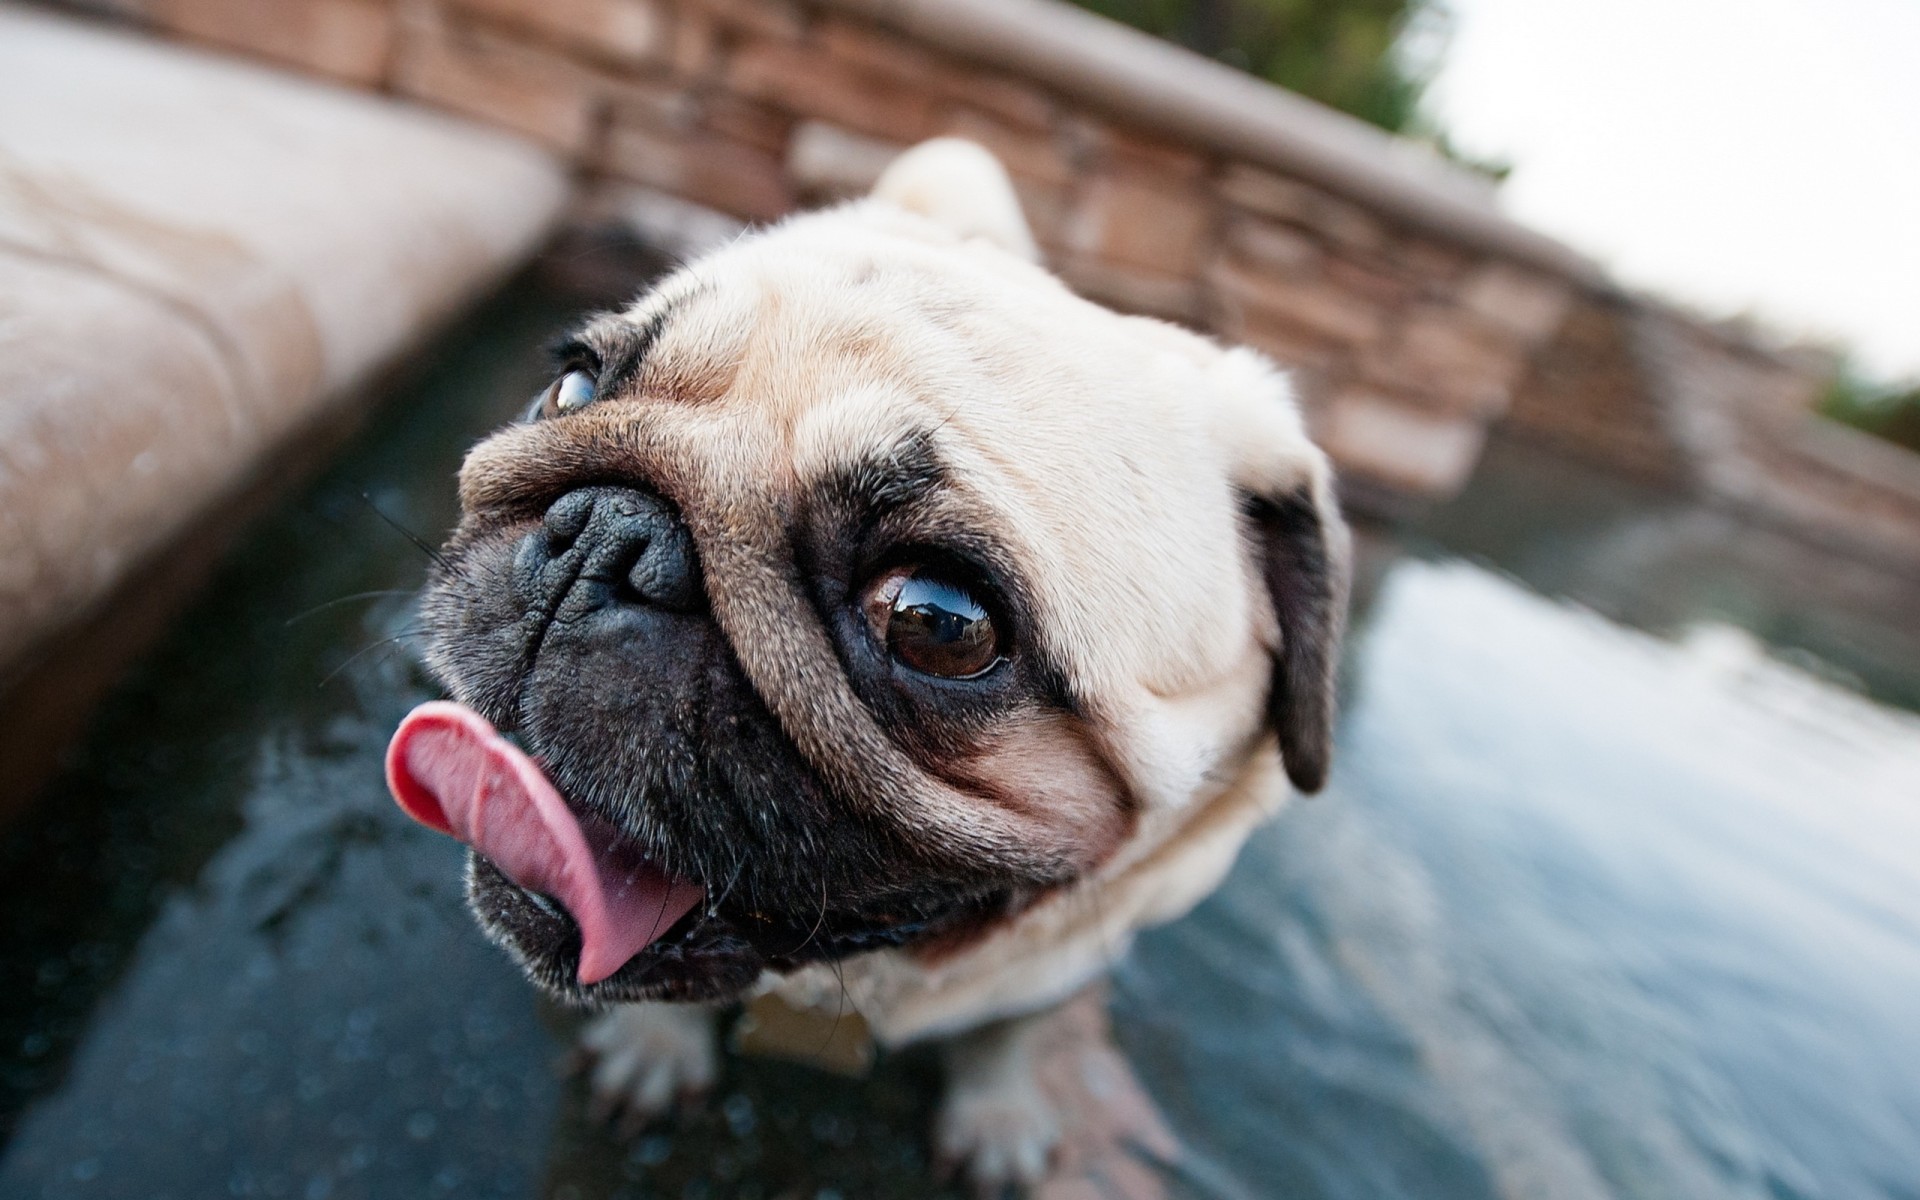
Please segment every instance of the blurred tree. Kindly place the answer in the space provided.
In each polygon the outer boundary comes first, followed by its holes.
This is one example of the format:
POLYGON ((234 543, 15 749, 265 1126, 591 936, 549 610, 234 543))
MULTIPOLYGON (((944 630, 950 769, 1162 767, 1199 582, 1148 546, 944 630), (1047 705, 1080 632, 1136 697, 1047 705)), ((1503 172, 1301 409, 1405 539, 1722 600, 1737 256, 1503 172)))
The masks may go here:
POLYGON ((1851 367, 1843 366, 1818 407, 1822 414, 1916 451, 1920 451, 1920 382, 1888 385, 1871 382, 1851 367))
POLYGON ((1418 108, 1422 92, 1436 70, 1447 39, 1450 15, 1442 0, 1074 0, 1083 7, 1173 41, 1394 132, 1426 140, 1442 154, 1496 179, 1505 177, 1509 164, 1474 160, 1456 151, 1443 132, 1425 123, 1418 108))
POLYGON ((1443 25, 1445 12, 1430 0, 1077 0, 1084 7, 1171 40, 1398 133, 1414 124, 1417 100, 1433 64, 1403 61, 1407 56, 1395 52, 1402 35, 1417 21, 1443 25))

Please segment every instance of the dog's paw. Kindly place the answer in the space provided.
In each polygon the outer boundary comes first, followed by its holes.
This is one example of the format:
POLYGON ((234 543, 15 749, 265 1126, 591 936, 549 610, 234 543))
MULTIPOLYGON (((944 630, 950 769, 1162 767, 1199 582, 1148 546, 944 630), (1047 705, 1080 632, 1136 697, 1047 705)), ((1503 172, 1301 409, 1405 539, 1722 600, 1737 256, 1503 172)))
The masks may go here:
POLYGON ((1062 1134, 1047 1182, 1035 1192, 1036 1200, 1165 1200, 1168 1188, 1159 1168, 1179 1162, 1181 1147, 1128 1064, 1102 1033, 1074 1045, 1053 1045, 1040 1066, 1041 1084, 1062 1113, 1062 1134))
POLYGON ((1110 1041, 1100 994, 1095 990, 1056 1009, 965 1035, 948 1046, 949 1088, 934 1129, 935 1148, 944 1164, 961 1167, 981 1195, 1022 1194, 1038 1200, 1165 1200, 1164 1175, 1156 1168, 1178 1162, 1181 1148, 1130 1068, 1110 1041))
POLYGON ((710 1091, 718 1075, 718 1052, 712 1014, 700 1007, 645 1003, 618 1006, 590 1021, 579 1037, 575 1062, 588 1073, 590 1117, 599 1122, 616 1122, 621 1134, 631 1136, 670 1111, 678 1103, 710 1091))
POLYGON ((1060 1121, 1053 1104, 1031 1076, 1013 1075, 950 1087, 936 1118, 934 1134, 936 1154, 949 1171, 958 1167, 980 1195, 994 1196, 1009 1188, 1031 1190, 1045 1179, 1061 1136, 1060 1121))

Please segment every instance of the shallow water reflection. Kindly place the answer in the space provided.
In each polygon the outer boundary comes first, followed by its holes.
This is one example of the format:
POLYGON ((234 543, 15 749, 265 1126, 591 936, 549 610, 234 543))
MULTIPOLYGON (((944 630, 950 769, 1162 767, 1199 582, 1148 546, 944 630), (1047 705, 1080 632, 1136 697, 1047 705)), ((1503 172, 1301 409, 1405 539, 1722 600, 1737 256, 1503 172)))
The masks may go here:
POLYGON ((1123 1028, 1190 1143, 1205 1149, 1220 1194, 1311 1196, 1897 1197, 1920 1193, 1920 718, 1886 710, 1769 659, 1744 635, 1723 628, 1675 645, 1622 629, 1463 563, 1406 561, 1393 568, 1360 639, 1334 786, 1262 830, 1222 893, 1186 923, 1148 936, 1121 972, 1123 1028))
MULTIPOLYGON (((1187 921, 1149 934, 1119 967, 1114 1009, 1126 1048, 1192 1150, 1180 1190, 1215 1197, 1917 1197, 1920 1187, 1920 720, 1776 661, 1750 636, 1713 625, 1667 641, 1625 628, 1458 559, 1405 557, 1390 565, 1356 635, 1334 785, 1261 831, 1223 890, 1187 921)), ((12 1131, 0 1157, 0 1196, 923 1196, 933 1076, 925 1054, 900 1055, 858 1084, 767 1061, 734 1062, 708 1109, 628 1145, 583 1121, 577 1087, 555 1071, 572 1019, 545 1009, 459 910, 456 848, 400 817, 378 782, 386 732, 428 686, 384 638, 404 637, 420 561, 356 497, 433 536, 451 520, 451 473, 465 445, 538 385, 537 346, 565 306, 536 294, 506 302, 474 322, 331 473, 262 525, 164 647, 120 691, 53 797, 0 845, 0 1112, 12 1131)), ((1895 691, 1912 664, 1883 664, 1895 691)))

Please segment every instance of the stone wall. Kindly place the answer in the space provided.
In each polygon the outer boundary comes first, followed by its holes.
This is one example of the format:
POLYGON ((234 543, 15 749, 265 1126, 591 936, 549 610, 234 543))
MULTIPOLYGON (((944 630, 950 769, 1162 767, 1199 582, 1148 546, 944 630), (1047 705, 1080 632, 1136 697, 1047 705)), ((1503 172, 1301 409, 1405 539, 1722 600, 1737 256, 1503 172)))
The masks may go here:
POLYGON ((899 148, 937 134, 964 134, 994 149, 1011 170, 1050 263, 1085 294, 1123 309, 1164 316, 1257 345, 1298 370, 1312 421, 1359 496, 1387 502, 1444 497, 1465 482, 1485 436, 1575 293, 1596 283, 1591 268, 1561 247, 1501 219, 1479 182, 1370 128, 1180 50, 1049 0, 184 0, 91 0, 86 4, 174 36, 265 59, 364 89, 383 90, 515 130, 565 156, 590 191, 639 188, 750 221, 860 189, 899 148))
POLYGON ((1517 386, 1501 429, 1511 436, 1767 522, 1829 549, 1876 561, 1920 582, 1920 455, 1815 415, 1815 404, 1833 377, 1836 364, 1823 352, 1770 347, 1749 331, 1706 322, 1648 299, 1589 291, 1578 295, 1557 332, 1539 348, 1517 386))
POLYGON ((1768 349, 1743 336, 1646 305, 1634 315, 1634 345, 1642 373, 1693 473, 1696 488, 1712 499, 1834 549, 1875 560, 1898 571, 1920 587, 1920 455, 1814 414, 1814 405, 1832 377, 1832 363, 1816 357, 1768 349))
POLYGON ((1577 298, 1556 334, 1537 353, 1530 369, 1518 384, 1503 426, 1505 432, 1557 452, 1631 475, 1644 482, 1673 490, 1690 489, 1695 482, 1694 465, 1679 445, 1663 399, 1642 368, 1636 346, 1637 305, 1622 297, 1587 295, 1577 298))

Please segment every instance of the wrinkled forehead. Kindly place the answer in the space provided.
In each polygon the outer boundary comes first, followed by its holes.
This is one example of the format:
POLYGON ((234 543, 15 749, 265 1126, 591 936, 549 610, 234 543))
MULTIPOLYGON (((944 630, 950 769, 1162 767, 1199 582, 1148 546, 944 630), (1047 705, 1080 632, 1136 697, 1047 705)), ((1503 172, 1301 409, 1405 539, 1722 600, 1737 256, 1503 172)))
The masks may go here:
POLYGON ((697 443, 728 458, 717 473, 735 486, 795 495, 826 480, 901 458, 906 447, 931 452, 954 468, 948 480, 1010 509, 1059 506, 1066 492, 1106 489, 1116 469, 1157 484, 1204 475, 1215 450, 1204 435, 1203 407, 1178 359, 1143 342, 1124 320, 1077 299, 1047 273, 1007 255, 909 225, 905 234, 879 222, 828 213, 748 239, 673 275, 623 313, 603 317, 582 333, 603 363, 602 394, 659 410, 650 418, 698 431, 697 443))
POLYGON ((484 502, 491 483, 511 483, 521 464, 577 457, 589 465, 626 460, 682 510, 714 573, 760 571, 789 552, 800 526, 850 528, 879 510, 911 506, 921 520, 920 539, 988 549, 1030 582, 1035 636, 1053 645, 1083 694, 1110 695, 1126 687, 1177 691, 1191 684, 1190 664, 1217 663, 1233 651, 1220 640, 1246 634, 1248 584, 1227 465, 1211 426, 1203 371, 1153 327, 1082 302, 1039 268, 985 248, 827 213, 745 240, 673 274, 626 311, 593 321, 580 335, 599 367, 601 401, 565 418, 510 432, 476 452, 463 483, 470 499, 484 502))
MULTIPOLYGON (((993 405, 1048 349, 1031 321, 1020 317, 1069 299, 1052 279, 1019 263, 998 271, 958 247, 929 244, 856 226, 844 229, 822 219, 820 226, 799 222, 735 245, 669 277, 626 311, 598 320, 583 333, 607 366, 601 377, 610 395, 684 404, 779 439, 781 457, 800 469, 829 448, 881 448, 871 443, 896 429, 966 417, 970 408, 993 405)), ((1046 417, 1044 407, 1025 406, 1028 419, 1046 417)))

